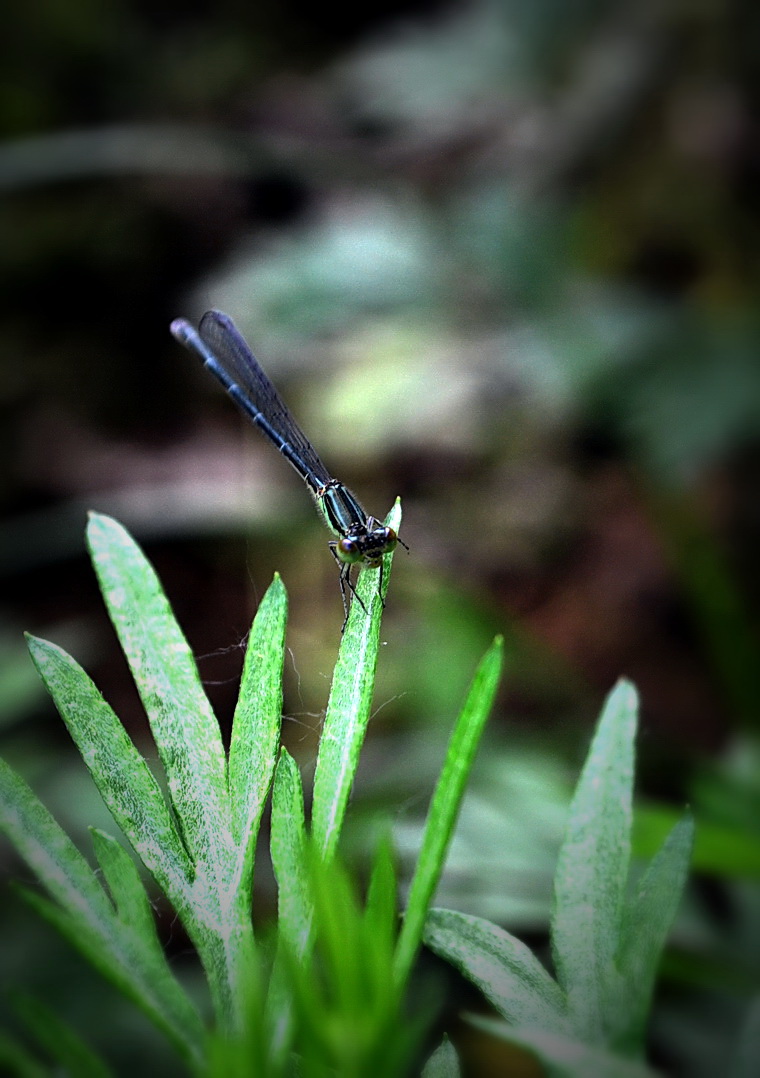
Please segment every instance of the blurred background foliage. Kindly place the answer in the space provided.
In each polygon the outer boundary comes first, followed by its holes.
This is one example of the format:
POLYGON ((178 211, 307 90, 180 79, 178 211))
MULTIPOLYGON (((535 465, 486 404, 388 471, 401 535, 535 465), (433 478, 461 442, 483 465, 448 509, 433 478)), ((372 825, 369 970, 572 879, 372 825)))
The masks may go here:
MULTIPOLYGON (((564 0, 385 3, 331 11, 295 0, 257 5, 44 0, 5 11, 0 146, 2 487, 0 648, 3 751, 86 848, 86 825, 105 822, 96 797, 37 682, 20 640, 23 628, 63 643, 88 669, 148 756, 147 728, 102 609, 82 544, 86 509, 113 513, 131 529, 155 563, 193 647, 225 731, 229 726, 247 626, 274 569, 281 571, 291 598, 285 737, 308 773, 338 640, 342 608, 325 534, 297 479, 167 333, 170 318, 216 306, 232 314, 323 456, 375 515, 403 496, 405 542, 395 561, 372 729, 354 809, 357 855, 383 808, 393 806, 401 864, 410 864, 446 734, 476 660, 496 630, 509 639, 509 669, 439 901, 498 920, 540 948, 545 939, 551 874, 570 788, 604 692, 624 673, 643 693, 638 854, 648 854, 687 800, 698 818, 695 882, 666 966, 653 1029, 653 1058, 671 1074, 714 1075, 760 982, 760 839, 758 586, 760 381, 758 146, 760 10, 751 0, 564 0)), ((34 986, 127 1061, 149 1037, 61 946, 5 892, 5 987, 34 986)), ((256 897, 260 918, 271 913, 274 889, 261 856, 256 897)), ((172 937, 171 911, 160 910, 166 941, 194 977, 186 942, 172 937)), ((505 1073, 482 1045, 469 1044, 473 1073, 505 1073)))

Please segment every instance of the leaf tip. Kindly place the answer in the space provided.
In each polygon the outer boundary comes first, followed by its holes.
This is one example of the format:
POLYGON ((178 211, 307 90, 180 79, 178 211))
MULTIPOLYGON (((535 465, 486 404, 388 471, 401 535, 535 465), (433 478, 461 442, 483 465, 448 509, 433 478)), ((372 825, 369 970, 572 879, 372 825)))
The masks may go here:
POLYGON ((491 643, 483 658, 484 662, 496 663, 500 671, 503 662, 504 652, 504 636, 501 634, 497 634, 491 643))
POLYGON ((56 669, 60 669, 62 664, 70 666, 77 665, 65 649, 54 643, 29 633, 25 633, 26 642, 32 661, 43 679, 47 681, 47 672, 56 669))
POLYGON ((93 539, 110 537, 122 539, 126 538, 130 543, 134 542, 126 528, 115 518, 109 515, 92 510, 88 512, 87 537, 91 543, 93 539))
POLYGON ((397 497, 390 511, 385 519, 385 524, 388 525, 398 532, 402 519, 402 509, 400 497, 397 497))
POLYGON ((106 526, 108 523, 113 521, 113 518, 105 514, 100 513, 94 510, 87 510, 87 530, 89 531, 96 528, 106 526))
POLYGON ((636 687, 632 681, 624 677, 620 677, 610 693, 609 700, 610 703, 631 710, 637 710, 639 702, 639 696, 636 687))
POLYGON ((52 646, 49 642, 29 632, 25 632, 24 637, 29 651, 33 659, 44 651, 52 646))
POLYGON ((111 525, 115 523, 112 518, 92 510, 88 510, 88 520, 86 528, 86 540, 91 552, 95 550, 109 530, 111 525))
POLYGON ((259 611, 261 612, 265 609, 275 609, 279 608, 287 612, 288 597, 286 588, 280 574, 275 571, 271 582, 266 591, 259 605, 259 611))

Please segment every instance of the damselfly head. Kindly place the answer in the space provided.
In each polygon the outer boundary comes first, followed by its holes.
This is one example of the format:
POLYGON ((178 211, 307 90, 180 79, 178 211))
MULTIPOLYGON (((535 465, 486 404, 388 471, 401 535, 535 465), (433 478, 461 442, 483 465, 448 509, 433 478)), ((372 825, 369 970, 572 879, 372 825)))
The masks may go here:
POLYGON ((380 566, 383 556, 394 549, 399 541, 395 530, 385 525, 378 524, 375 518, 369 517, 366 528, 359 533, 358 529, 337 541, 334 548, 339 561, 349 565, 363 562, 367 567, 376 568, 380 566))

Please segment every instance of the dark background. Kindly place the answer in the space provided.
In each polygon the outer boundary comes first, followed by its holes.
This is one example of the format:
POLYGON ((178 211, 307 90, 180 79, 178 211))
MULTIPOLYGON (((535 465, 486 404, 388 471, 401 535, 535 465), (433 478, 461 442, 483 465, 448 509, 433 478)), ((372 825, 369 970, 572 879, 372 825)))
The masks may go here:
MULTIPOLYGON (((24 652, 23 629, 57 641, 84 664, 148 756, 149 731, 100 601, 83 540, 87 508, 116 515, 152 557, 194 650, 224 730, 228 732, 246 633, 259 598, 278 569, 291 597, 284 737, 309 774, 343 616, 327 536, 297 478, 167 332, 170 319, 216 306, 231 313, 332 470, 380 517, 402 495, 406 543, 394 561, 373 723, 354 811, 357 850, 376 810, 393 812, 402 864, 411 857, 444 742, 476 661, 496 631, 507 635, 508 670, 440 902, 493 918, 539 945, 545 933, 553 858, 569 791, 606 691, 625 674, 642 692, 641 803, 662 824, 689 801, 700 825, 695 879, 665 972, 653 1028, 653 1057, 673 1074, 715 1074, 758 984, 758 716, 760 668, 757 634, 760 412, 758 52, 760 16, 753 2, 641 3, 610 0, 371 5, 337 13, 303 4, 43 3, 5 12, 0 161, 0 438, 3 443, 0 636, 2 749, 85 849, 104 812, 24 652)), ((125 1059, 150 1034, 5 891, 8 984, 30 984, 125 1059)), ((274 897, 262 856, 255 914, 265 921, 274 897)), ((163 910, 164 937, 193 977, 192 959, 163 910)))

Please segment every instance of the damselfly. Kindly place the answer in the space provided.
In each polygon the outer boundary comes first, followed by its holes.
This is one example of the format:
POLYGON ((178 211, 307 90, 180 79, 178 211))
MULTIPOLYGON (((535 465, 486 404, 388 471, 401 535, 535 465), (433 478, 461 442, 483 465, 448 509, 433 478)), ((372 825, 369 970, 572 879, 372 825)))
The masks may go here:
POLYGON ((199 356, 208 370, 218 379, 235 402, 298 472, 313 494, 317 507, 336 539, 329 542, 329 547, 340 569, 339 580, 346 624, 349 607, 347 592, 356 595, 350 575, 351 567, 357 565, 382 569, 384 555, 400 544, 408 549, 393 529, 366 513, 356 498, 343 483, 333 478, 294 419, 229 316, 219 311, 212 310, 203 315, 197 331, 186 319, 173 320, 170 329, 177 340, 199 356))

